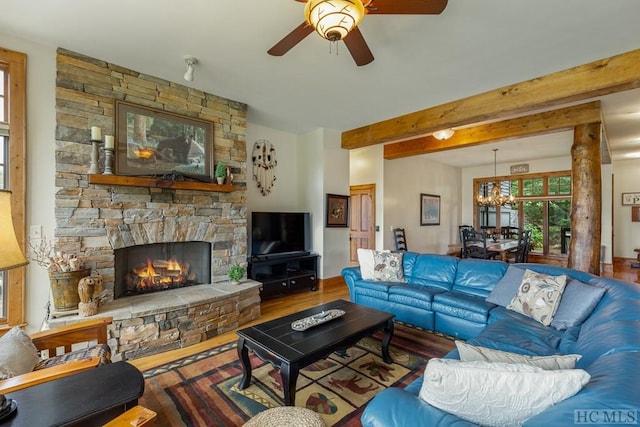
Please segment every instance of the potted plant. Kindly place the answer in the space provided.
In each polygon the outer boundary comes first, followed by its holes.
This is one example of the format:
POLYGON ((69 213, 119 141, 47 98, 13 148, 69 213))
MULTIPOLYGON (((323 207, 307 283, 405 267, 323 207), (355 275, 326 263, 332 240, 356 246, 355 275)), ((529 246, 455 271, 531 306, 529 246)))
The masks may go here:
POLYGON ((219 161, 216 166, 215 171, 215 176, 218 184, 224 184, 224 182, 226 175, 226 170, 225 166, 223 162, 219 161))
POLYGON ((239 284, 244 275, 244 271, 245 271, 243 266, 237 263, 233 264, 235 265, 230 266, 227 273, 230 280, 232 284, 239 284))

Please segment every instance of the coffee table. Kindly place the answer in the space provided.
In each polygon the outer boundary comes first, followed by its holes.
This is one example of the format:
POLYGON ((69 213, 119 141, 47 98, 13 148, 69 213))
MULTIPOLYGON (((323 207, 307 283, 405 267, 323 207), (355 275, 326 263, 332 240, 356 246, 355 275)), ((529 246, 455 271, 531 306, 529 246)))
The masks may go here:
POLYGON ((296 313, 237 331, 239 336, 237 349, 243 372, 238 388, 245 389, 251 384, 252 370, 249 358, 249 350, 262 359, 279 368, 282 381, 285 405, 290 406, 295 404, 296 382, 300 369, 329 355, 337 350, 352 346, 362 338, 379 330, 384 330, 382 342, 382 358, 387 363, 392 363, 388 348, 394 332, 393 314, 342 300, 337 300, 296 313), (296 331, 291 328, 291 322, 331 309, 338 309, 346 311, 343 316, 303 331, 296 331))

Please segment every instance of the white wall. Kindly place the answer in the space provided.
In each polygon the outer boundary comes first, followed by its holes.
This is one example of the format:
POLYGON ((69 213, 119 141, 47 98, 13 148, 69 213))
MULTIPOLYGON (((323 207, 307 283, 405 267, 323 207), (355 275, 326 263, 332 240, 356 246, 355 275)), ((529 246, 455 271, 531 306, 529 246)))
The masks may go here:
POLYGON ((383 232, 384 242, 384 249, 394 249, 391 231, 392 226, 405 228, 408 249, 415 252, 436 253, 445 254, 448 250, 448 244, 457 242, 457 235, 460 216, 461 186, 461 174, 459 168, 448 166, 419 156, 401 159, 384 161, 384 228, 383 232), (440 225, 426 226, 420 226, 420 193, 440 195, 440 225))
POLYGON ((384 244, 385 227, 383 211, 384 207, 384 172, 383 145, 377 145, 356 149, 350 151, 349 172, 350 185, 376 184, 375 199, 376 203, 375 210, 375 224, 378 228, 375 234, 375 248, 379 250, 383 248, 384 244))
MULTIPOLYGON (((26 216, 27 234, 31 225, 42 225, 45 236, 52 238, 55 225, 54 217, 55 147, 55 89, 56 67, 55 61, 56 53, 54 47, 40 45, 0 33, 0 46, 12 50, 27 54, 27 148, 26 159, 27 185, 26 216)), ((46 270, 32 262, 26 268, 26 317, 28 331, 39 330, 46 314, 46 305, 49 299, 49 282, 46 270)), ((15 193, 14 197, 25 197, 15 193)))
POLYGON ((633 250, 640 247, 640 222, 631 222, 631 206, 621 204, 622 197, 622 193, 635 193, 640 192, 640 159, 631 159, 626 160, 614 161, 613 165, 614 181, 614 187, 612 201, 614 216, 614 255, 618 257, 633 258, 635 259, 637 255, 633 250))

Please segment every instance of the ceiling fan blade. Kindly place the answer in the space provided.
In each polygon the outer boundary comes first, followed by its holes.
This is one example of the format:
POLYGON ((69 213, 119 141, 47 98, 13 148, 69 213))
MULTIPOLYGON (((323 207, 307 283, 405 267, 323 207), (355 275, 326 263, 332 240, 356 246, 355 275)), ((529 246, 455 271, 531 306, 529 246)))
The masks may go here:
POLYGON ((372 0, 367 5, 367 1, 363 1, 367 8, 367 12, 371 14, 441 14, 447 5, 448 0, 404 0, 400 1, 396 0, 372 0))
POLYGON ((357 65, 362 66, 368 64, 375 59, 358 27, 353 28, 343 40, 357 65))
POLYGON ((292 48, 314 31, 313 27, 311 26, 305 21, 297 27, 271 48, 268 51, 269 54, 275 56, 281 56, 288 52, 292 48))

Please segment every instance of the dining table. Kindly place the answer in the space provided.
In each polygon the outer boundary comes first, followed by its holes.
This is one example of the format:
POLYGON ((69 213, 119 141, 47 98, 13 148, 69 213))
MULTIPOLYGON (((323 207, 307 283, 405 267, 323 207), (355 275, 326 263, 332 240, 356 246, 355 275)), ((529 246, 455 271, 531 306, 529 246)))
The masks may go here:
POLYGON ((487 239, 487 243, 486 243, 488 251, 494 251, 499 252, 501 261, 507 262, 509 252, 511 252, 515 249, 517 249, 519 243, 518 239, 487 239))

